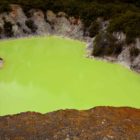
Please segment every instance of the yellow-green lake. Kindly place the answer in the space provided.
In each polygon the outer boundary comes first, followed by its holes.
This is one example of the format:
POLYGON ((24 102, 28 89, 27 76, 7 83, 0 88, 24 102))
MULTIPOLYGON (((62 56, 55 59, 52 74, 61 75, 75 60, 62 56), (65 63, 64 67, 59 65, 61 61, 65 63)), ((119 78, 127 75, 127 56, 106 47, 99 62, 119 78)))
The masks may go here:
POLYGON ((81 42, 54 36, 55 37, 38 37, 10 40, 0 42, 0 55, 4 60, 4 67, 0 71, 0 115, 13 114, 28 111, 35 111, 44 113, 60 109, 88 109, 97 106, 128 106, 133 107, 140 108, 140 75, 137 74, 125 68, 118 64, 113 64, 101 61, 93 60, 89 59, 85 57, 85 43, 81 42))

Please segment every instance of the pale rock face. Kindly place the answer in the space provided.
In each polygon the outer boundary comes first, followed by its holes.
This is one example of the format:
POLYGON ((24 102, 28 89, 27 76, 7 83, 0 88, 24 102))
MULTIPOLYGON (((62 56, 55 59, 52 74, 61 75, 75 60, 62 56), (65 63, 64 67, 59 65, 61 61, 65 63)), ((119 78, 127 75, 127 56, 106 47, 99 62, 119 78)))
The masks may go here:
POLYGON ((78 24, 80 25, 73 25, 73 29, 74 27, 72 34, 70 35, 76 37, 74 38, 79 38, 79 36, 82 40, 83 36, 83 33, 84 35, 82 28, 83 28, 82 24, 78 24))
POLYGON ((67 17, 67 14, 64 12, 59 12, 58 11, 57 16, 62 17, 67 17))
POLYGON ((140 73, 140 55, 138 55, 138 56, 134 58, 134 57, 130 55, 130 48, 136 48, 140 49, 140 40, 138 39, 136 39, 136 43, 130 44, 131 45, 124 46, 124 49, 118 57, 118 61, 124 65, 130 68, 135 71, 140 73))
POLYGON ((125 41, 126 37, 126 35, 122 32, 114 32, 113 35, 117 40, 121 42, 125 41))
POLYGON ((130 66, 131 65, 130 52, 128 47, 125 47, 125 48, 118 57, 118 61, 123 64, 127 66, 130 66))
POLYGON ((140 49, 140 38, 137 38, 136 41, 136 48, 140 49))
POLYGON ((5 13, 1 13, 0 16, 0 27, 2 30, 1 35, 0 33, 0 38, 5 38, 6 37, 5 32, 4 26, 5 22, 4 21, 12 23, 10 24, 15 24, 14 20, 10 17, 8 13, 4 12, 5 13))
POLYGON ((47 19, 49 22, 54 23, 55 23, 56 19, 56 15, 53 11, 49 10, 46 12, 47 19))
POLYGON ((19 5, 13 4, 11 4, 10 7, 11 7, 11 11, 8 16, 7 18, 8 18, 10 22, 14 24, 15 28, 14 26, 13 31, 16 36, 19 36, 17 35, 23 36, 25 34, 24 31, 28 33, 31 33, 30 29, 26 26, 25 21, 26 23, 27 18, 24 13, 22 9, 19 5), (20 26, 20 28, 16 27, 17 22, 20 26))
MULTIPOLYGON (((131 43, 133 44, 123 46, 124 49, 123 50, 119 56, 118 55, 117 61, 126 66, 138 72, 140 72, 140 55, 138 55, 135 59, 134 57, 130 55, 130 48, 136 48, 140 49, 140 40, 138 37, 136 40, 136 43, 131 43)), ((126 35, 122 32, 114 32, 113 35, 118 41, 119 42, 125 42, 126 39, 126 35)))
POLYGON ((3 30, 4 26, 4 23, 2 13, 0 16, 0 29, 1 35, 0 33, 0 38, 4 38, 4 28, 3 30))
POLYGON ((81 19, 75 19, 72 17, 69 18, 69 19, 64 16, 60 17, 58 17, 54 25, 54 30, 56 34, 58 34, 71 37, 74 38, 83 38, 83 29, 82 31, 83 26, 81 21, 79 20, 81 19))
POLYGON ((80 19, 77 19, 73 17, 70 17, 68 18, 67 14, 63 12, 60 12, 56 14, 53 12, 49 10, 48 10, 46 14, 47 15, 47 19, 50 23, 53 30, 52 29, 53 34, 63 35, 64 36, 68 36, 74 38, 79 38, 77 39, 83 38, 83 25, 80 19))
POLYGON ((64 34, 65 35, 70 33, 71 29, 70 23, 67 18, 63 17, 59 17, 61 18, 57 18, 57 20, 55 24, 55 30, 54 28, 55 32, 57 32, 59 34, 64 34))
POLYGON ((0 18, 0 28, 3 28, 4 24, 3 17, 1 13, 0 18))
MULTIPOLYGON (((79 39, 83 39, 83 25, 80 19, 77 19, 73 17, 68 17, 68 15, 66 13, 62 12, 60 12, 56 14, 52 11, 48 10, 46 13, 46 17, 45 16, 42 10, 37 9, 33 9, 29 11, 31 17, 29 18, 28 19, 20 6, 15 4, 12 4, 10 5, 11 9, 10 13, 2 13, 0 16, 0 26, 3 30, 4 23, 4 19, 6 22, 10 22, 12 25, 12 27, 13 37, 17 37, 26 36, 30 34, 34 33, 38 35, 59 34, 58 35, 66 36, 79 39), (32 32, 32 27, 28 27, 26 22, 30 20, 34 22, 29 24, 31 25, 30 26, 33 24, 37 27, 35 31, 36 32, 32 32), (44 18, 46 18, 47 16, 47 19, 44 18)), ((2 37, 2 34, 1 35, 2 37)))
POLYGON ((50 27, 49 23, 46 22, 44 17, 44 13, 40 10, 32 9, 31 11, 30 9, 31 16, 32 14, 31 21, 32 19, 37 27, 37 31, 35 32, 39 35, 43 35, 48 34, 51 32, 51 25, 50 27))
POLYGON ((140 73, 140 55, 138 55, 132 63, 131 66, 132 69, 140 73))
POLYGON ((74 36, 76 38, 81 37, 82 38, 84 33, 83 30, 83 25, 80 19, 77 19, 73 17, 70 17, 69 19, 71 26, 71 36, 74 36))
POLYGON ((93 38, 88 38, 87 41, 86 53, 86 57, 90 58, 91 57, 92 59, 92 53, 94 49, 93 45, 94 46, 93 44, 95 43, 93 43, 95 39, 95 37, 93 38))
POLYGON ((13 24, 12 29, 14 32, 14 36, 19 36, 21 32, 20 31, 20 30, 17 25, 14 25, 13 24))
POLYGON ((12 30, 12 31, 14 35, 14 37, 18 37, 27 35, 24 33, 26 32, 31 33, 30 29, 25 25, 25 20, 26 22, 27 18, 24 13, 22 9, 19 5, 13 4, 10 5, 11 11, 10 13, 2 13, 0 16, 0 26, 3 27, 4 25, 4 20, 7 22, 9 22, 13 25, 12 30), (19 24, 20 27, 18 27, 19 24), (17 24, 18 22, 18 25, 17 24))
POLYGON ((19 5, 13 4, 10 5, 11 11, 9 15, 12 19, 13 18, 14 21, 21 22, 26 20, 27 19, 22 9, 19 5))

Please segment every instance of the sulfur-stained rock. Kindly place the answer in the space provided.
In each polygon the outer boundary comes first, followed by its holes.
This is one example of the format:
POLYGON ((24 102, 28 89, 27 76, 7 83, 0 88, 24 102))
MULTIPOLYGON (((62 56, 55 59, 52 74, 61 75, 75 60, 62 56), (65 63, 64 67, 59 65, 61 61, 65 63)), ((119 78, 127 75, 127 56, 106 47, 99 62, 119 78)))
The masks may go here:
POLYGON ((55 24, 56 19, 56 15, 53 11, 49 10, 46 12, 47 19, 49 22, 53 24, 54 22, 55 24))
POLYGON ((0 117, 0 136, 1 140, 16 140, 14 139, 21 140, 140 140, 140 109, 126 108, 101 107, 97 107, 92 109, 84 111, 70 110, 62 110, 46 114, 35 113, 33 112, 22 113, 17 115, 0 117))
POLYGON ((67 14, 64 12, 58 12, 57 15, 59 17, 67 17, 67 14))

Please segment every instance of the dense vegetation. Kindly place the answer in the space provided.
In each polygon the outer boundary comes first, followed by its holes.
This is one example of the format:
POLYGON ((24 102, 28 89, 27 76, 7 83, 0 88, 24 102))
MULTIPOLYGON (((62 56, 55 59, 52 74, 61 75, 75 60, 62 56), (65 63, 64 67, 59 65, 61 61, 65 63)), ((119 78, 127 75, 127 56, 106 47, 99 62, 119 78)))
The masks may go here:
MULTIPOLYGON (((115 37, 113 37, 110 33, 106 32, 101 32, 96 36, 95 41, 93 55, 96 56, 115 56, 121 53, 123 44, 122 43, 124 42, 117 42, 115 37)), ((135 53, 134 50, 133 53, 135 53)))
POLYGON ((111 21, 108 29, 110 32, 117 31, 123 31, 126 35, 127 36, 126 41, 128 44, 134 42, 134 40, 136 37, 140 37, 140 13, 135 11, 127 11, 121 14, 116 17, 114 17, 111 21))

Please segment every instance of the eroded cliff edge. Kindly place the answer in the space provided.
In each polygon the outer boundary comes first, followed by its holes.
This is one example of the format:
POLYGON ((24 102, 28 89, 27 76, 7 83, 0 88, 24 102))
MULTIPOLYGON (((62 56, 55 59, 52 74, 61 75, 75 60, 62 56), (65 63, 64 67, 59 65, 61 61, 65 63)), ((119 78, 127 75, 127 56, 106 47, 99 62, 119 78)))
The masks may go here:
POLYGON ((22 113, 17 115, 0 117, 0 139, 3 140, 140 140, 140 110, 131 108, 123 108, 101 107, 97 107, 92 109, 83 111, 71 110, 62 110, 46 114, 35 113, 33 112, 22 113))

